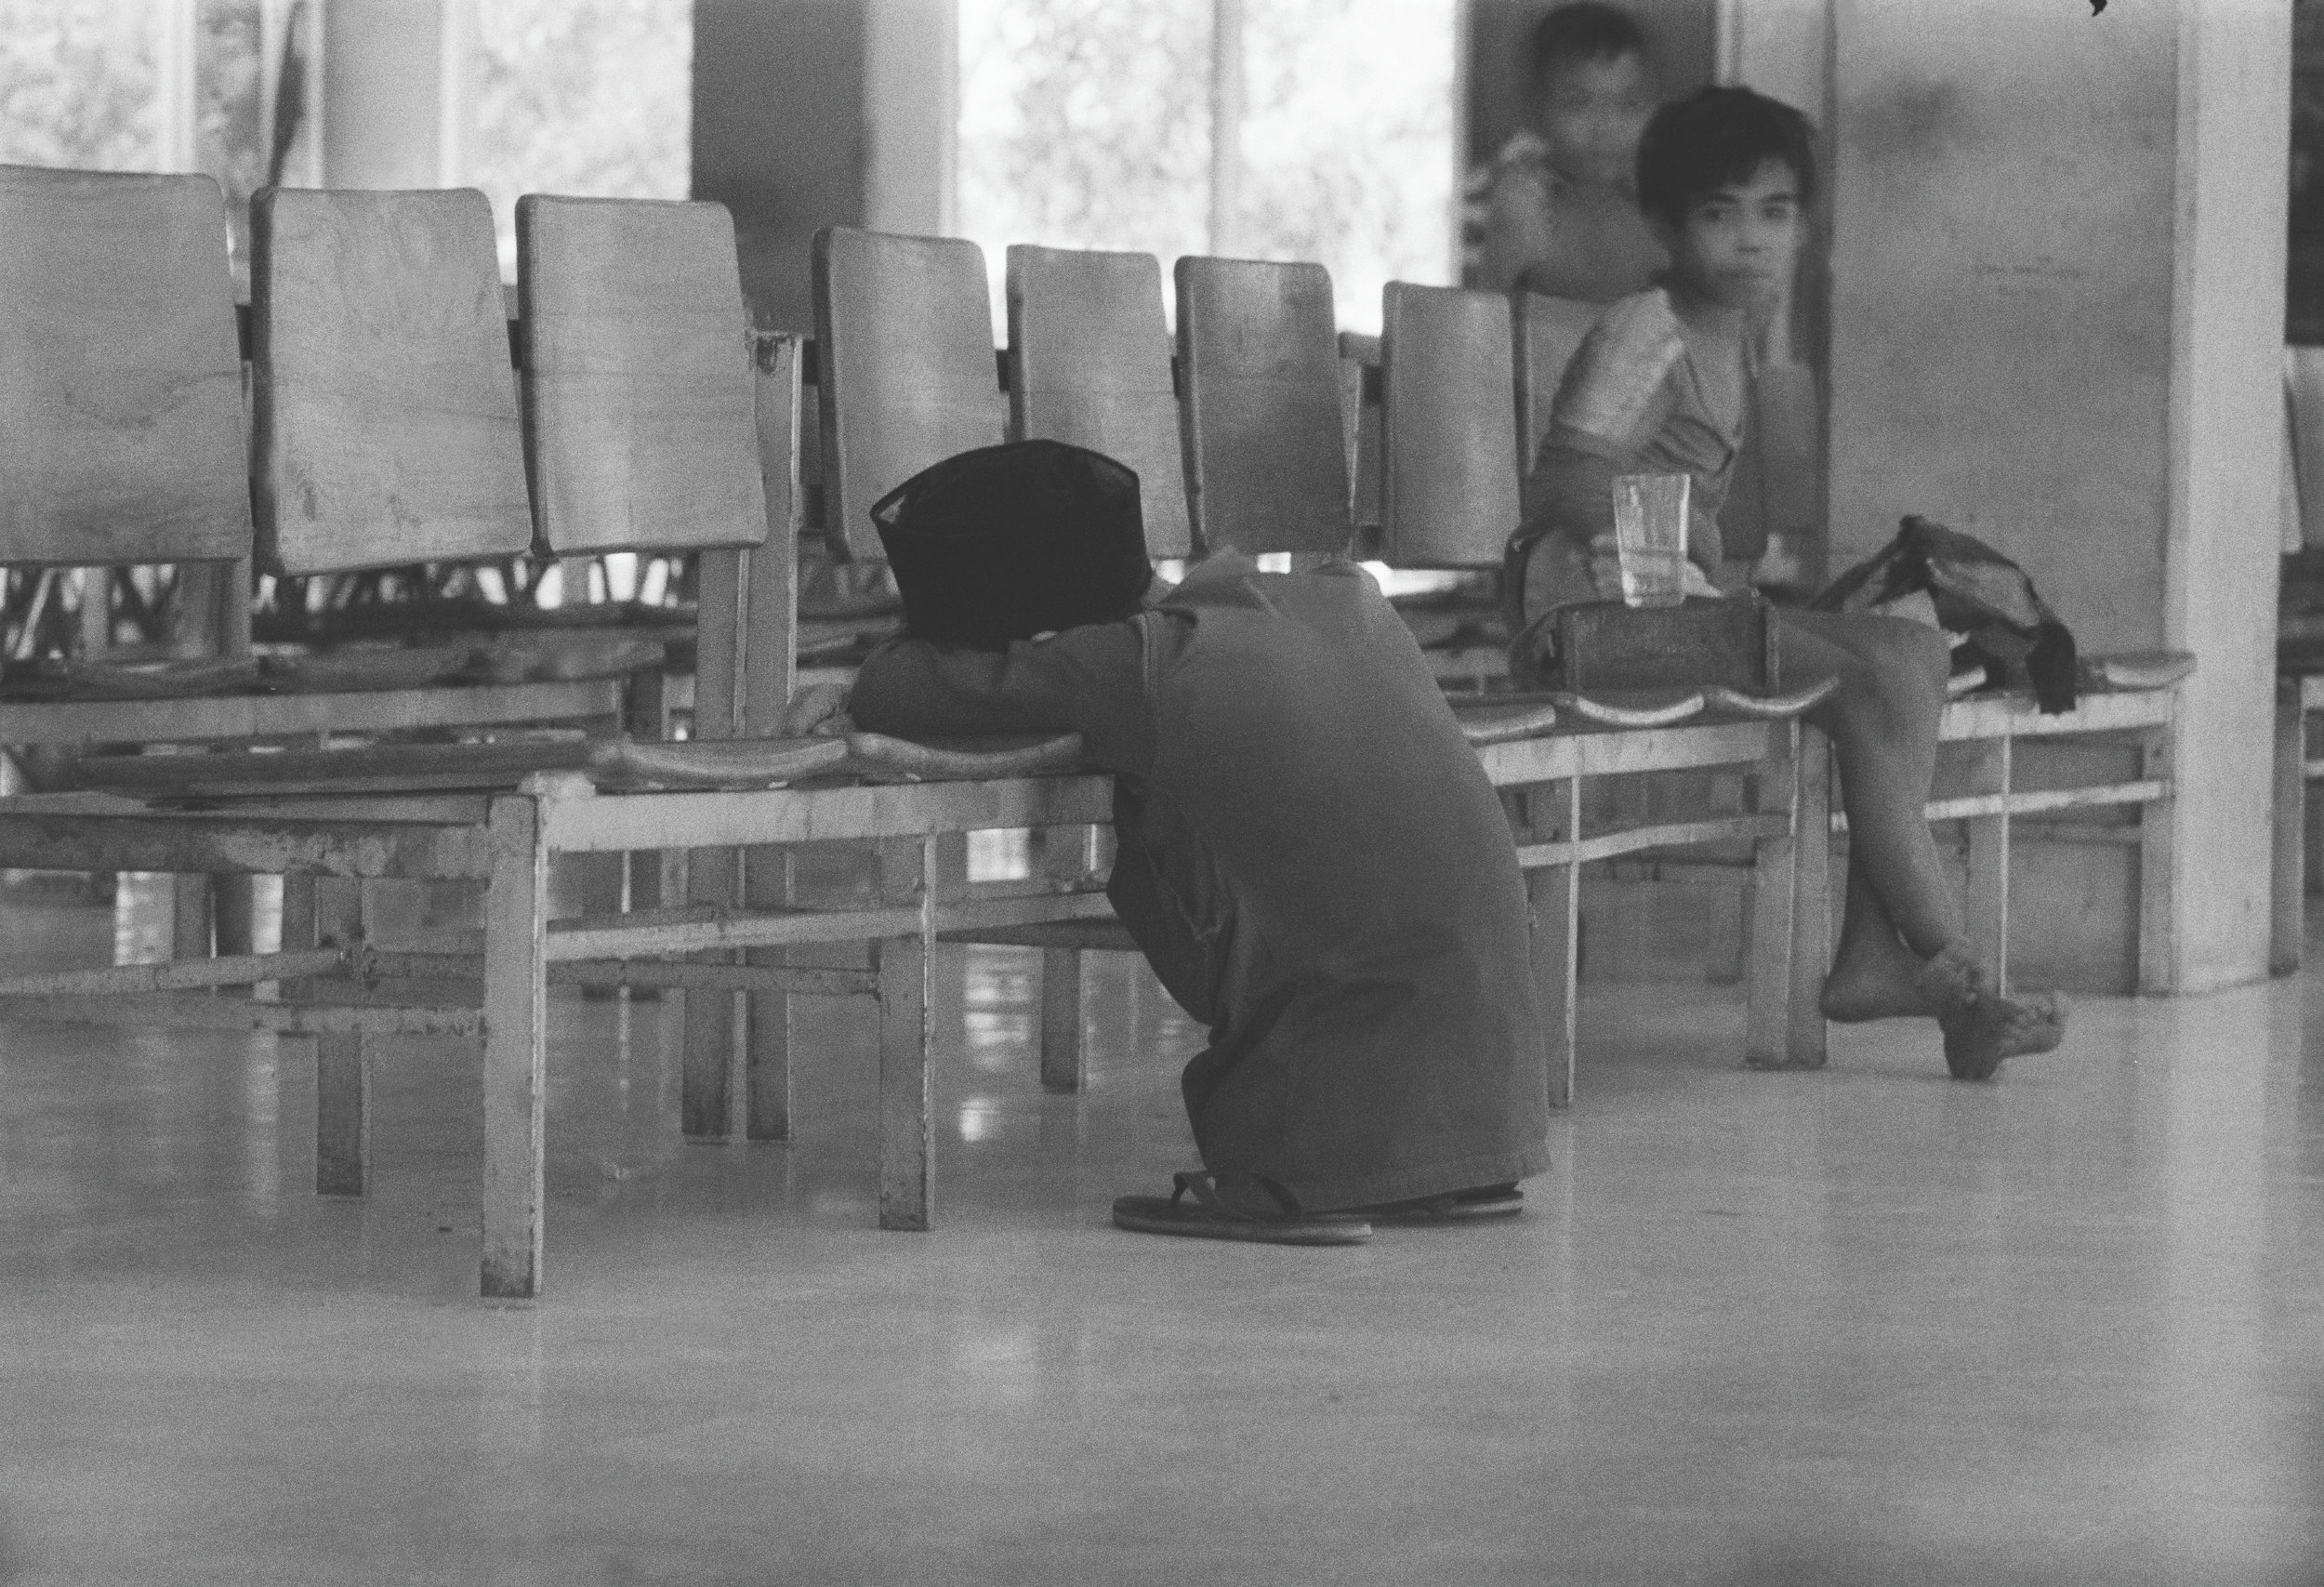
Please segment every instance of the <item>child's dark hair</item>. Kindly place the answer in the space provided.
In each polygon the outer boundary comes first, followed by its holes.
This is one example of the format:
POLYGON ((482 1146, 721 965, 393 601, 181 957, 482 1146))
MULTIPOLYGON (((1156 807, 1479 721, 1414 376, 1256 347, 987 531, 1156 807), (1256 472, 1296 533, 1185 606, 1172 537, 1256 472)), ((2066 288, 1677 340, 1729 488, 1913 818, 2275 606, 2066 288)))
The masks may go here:
POLYGON ((1640 207, 1650 215, 1676 224, 1692 205, 1727 186, 1748 181, 1770 160, 1787 165, 1797 179, 1802 205, 1813 199, 1816 176, 1811 126, 1800 111, 1743 87, 1711 86, 1658 109, 1644 130, 1637 153, 1636 188, 1640 207))
POLYGON ((1530 65, 1533 82, 1538 86, 1563 67, 1580 61, 1612 59, 1634 53, 1644 57, 1647 52, 1646 38, 1638 24, 1624 11, 1596 0, 1573 0, 1548 12, 1535 28, 1532 38, 1530 65))

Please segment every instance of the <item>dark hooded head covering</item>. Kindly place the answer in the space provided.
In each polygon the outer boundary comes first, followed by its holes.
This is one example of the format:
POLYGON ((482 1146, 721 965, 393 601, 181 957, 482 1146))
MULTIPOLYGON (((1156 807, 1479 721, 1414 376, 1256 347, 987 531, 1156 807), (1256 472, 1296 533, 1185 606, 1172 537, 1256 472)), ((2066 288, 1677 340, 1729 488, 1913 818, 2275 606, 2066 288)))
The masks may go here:
POLYGON ((1032 440, 966 452, 930 467, 881 498, 870 510, 902 595, 910 633, 934 642, 994 651, 1043 631, 1121 620, 1136 613, 1153 576, 1143 540, 1138 478, 1132 469, 1102 454, 1055 441, 1032 440))

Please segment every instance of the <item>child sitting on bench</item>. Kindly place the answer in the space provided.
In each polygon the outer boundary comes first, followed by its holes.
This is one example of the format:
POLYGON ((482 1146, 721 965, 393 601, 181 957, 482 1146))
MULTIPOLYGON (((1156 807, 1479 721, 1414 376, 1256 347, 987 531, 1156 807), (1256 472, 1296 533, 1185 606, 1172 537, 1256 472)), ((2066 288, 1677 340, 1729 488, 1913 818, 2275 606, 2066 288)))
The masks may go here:
POLYGON ((1114 774, 1117 851, 1107 895, 1167 989, 1211 1035, 1182 1074, 1182 1094, 1206 1172, 1180 1174, 1174 1197, 1122 1197, 1114 1221, 1135 1231, 1288 1243, 1347 1243, 1368 1236, 1370 1217, 1429 1221, 1519 1211, 1518 1182, 1546 1168, 1546 1046, 1529 967, 1527 902, 1502 808, 1407 629, 1358 565, 1339 562, 1309 574, 1264 575, 1240 554, 1216 554, 1154 599, 1133 472, 1105 456, 1048 441, 965 453, 918 476, 873 509, 905 602, 907 630, 863 665, 848 708, 860 727, 904 735, 1080 733, 1090 762, 1114 774))
MULTIPOLYGON (((1801 212, 1815 184, 1809 126, 1796 110, 1742 88, 1712 87, 1657 112, 1638 150, 1637 193, 1673 262, 1661 285, 1613 303, 1580 347, 1556 397, 1551 430, 1525 487, 1525 521, 1510 542, 1506 588, 1512 602, 1512 672, 1536 682, 1554 677, 1552 612, 1565 603, 1621 599, 1611 485, 1619 474, 1683 473, 1691 477, 1688 598, 1720 599, 1712 581, 1726 576, 1716 516, 1740 444, 1752 377, 1755 320, 1778 302, 1794 271, 1801 212)), ((2005 1058, 2053 1050, 2063 1037, 2064 1007, 2056 998, 2004 998, 1966 942, 1925 817, 1950 659, 1944 635, 1928 626, 1873 615, 1774 612, 1786 686, 1838 677, 1842 686, 1810 719, 1832 736, 1850 827, 1850 859, 1842 940, 1821 998, 1824 1014, 1838 1022, 1921 1015, 1939 1022, 1948 1067, 1957 1078, 1989 1079, 2005 1058)))

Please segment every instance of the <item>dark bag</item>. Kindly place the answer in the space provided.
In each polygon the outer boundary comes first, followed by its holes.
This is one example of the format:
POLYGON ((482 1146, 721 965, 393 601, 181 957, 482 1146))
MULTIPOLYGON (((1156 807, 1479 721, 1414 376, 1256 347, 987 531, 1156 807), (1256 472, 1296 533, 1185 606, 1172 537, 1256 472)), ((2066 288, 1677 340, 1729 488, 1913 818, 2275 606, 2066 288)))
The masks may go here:
POLYGON ((903 600, 909 632, 940 644, 997 651, 1037 633, 1123 619, 1137 612, 1153 575, 1144 543, 1138 477, 1111 456, 1054 441, 1034 439, 961 453, 928 468, 886 495, 869 509, 903 600))
POLYGON ((1968 636, 1954 651, 1954 671, 1983 666, 1991 689, 2030 686, 2043 713, 2056 714, 2075 708, 2079 673, 2075 641, 2015 562, 1974 537, 1918 516, 1907 516, 1894 540, 1874 556, 1840 575, 1810 604, 1813 611, 1849 612, 1873 610, 1916 591, 1931 597, 1938 622, 1946 630, 1968 636))

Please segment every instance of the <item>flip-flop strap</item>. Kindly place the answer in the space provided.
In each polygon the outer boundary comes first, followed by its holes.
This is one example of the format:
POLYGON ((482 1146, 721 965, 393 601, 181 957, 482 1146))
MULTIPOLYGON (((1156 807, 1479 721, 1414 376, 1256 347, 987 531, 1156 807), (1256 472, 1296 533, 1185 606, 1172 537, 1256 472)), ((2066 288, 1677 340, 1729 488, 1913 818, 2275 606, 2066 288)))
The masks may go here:
MULTIPOLYGON (((1227 1205, 1219 1196, 1216 1172, 1210 1170, 1187 1170, 1174 1173, 1171 1205, 1176 1207, 1190 1194, 1199 1207, 1222 1217, 1238 1218, 1253 1222, 1261 1221, 1260 1216, 1227 1205)), ((1280 1216, 1289 1217, 1298 1215, 1301 1210, 1296 1198, 1278 1183, 1263 1175, 1249 1172, 1245 1176, 1268 1193, 1277 1203, 1280 1216)))

